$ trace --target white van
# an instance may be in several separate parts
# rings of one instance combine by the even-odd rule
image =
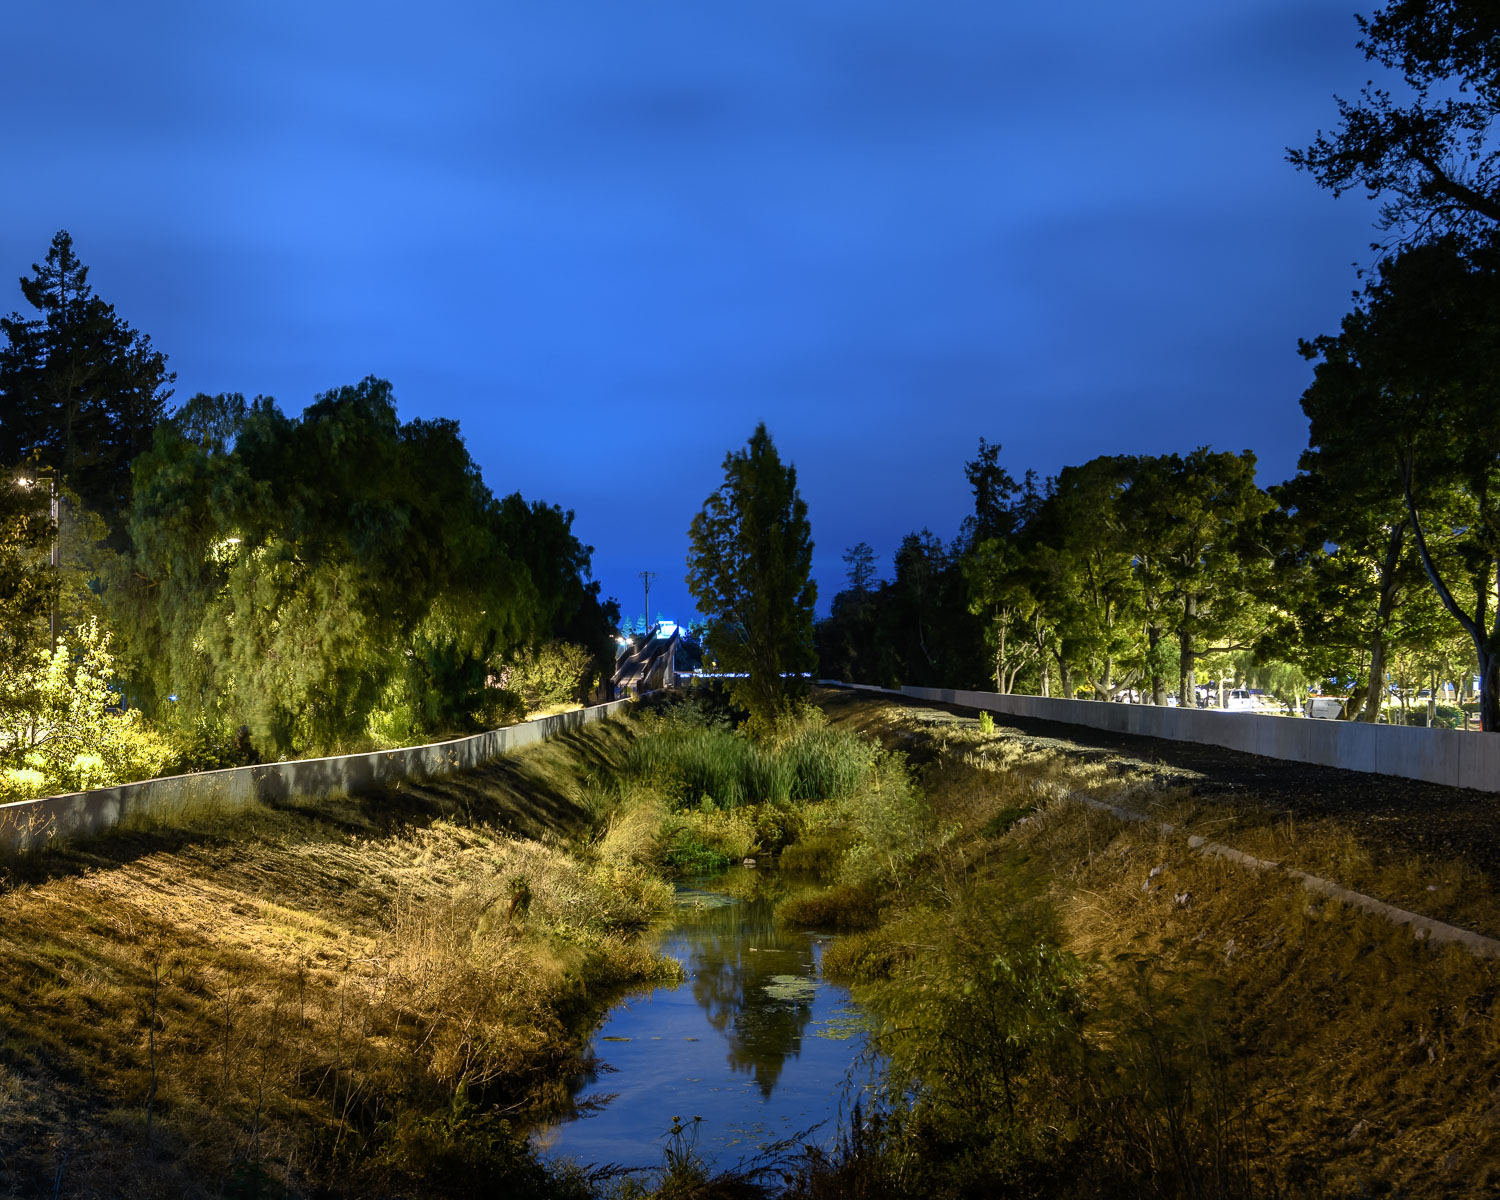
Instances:
[[[1232,689],[1225,693],[1222,711],[1231,712],[1252,712],[1257,711],[1258,706],[1256,698],[1249,689]]]
[[[1330,696],[1309,696],[1304,705],[1304,715],[1309,718],[1317,719],[1338,720],[1342,718],[1344,703],[1343,698]]]

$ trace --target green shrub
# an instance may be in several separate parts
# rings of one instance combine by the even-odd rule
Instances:
[[[778,918],[791,925],[803,928],[842,932],[871,930],[878,924],[883,906],[880,893],[869,882],[836,884],[824,890],[791,898],[781,903],[776,910]]]
[[[8,772],[5,785],[13,794],[27,787],[36,787],[33,796],[76,791],[157,776],[172,759],[174,751],[166,739],[148,727],[138,709],[121,711],[110,683],[115,673],[109,635],[95,621],[59,639],[55,651],[40,650],[30,661],[0,663],[0,767]]]
[[[711,874],[725,869],[749,855],[754,847],[756,834],[746,810],[726,812],[700,810],[687,812],[670,819],[664,865],[672,872],[682,875]]]
[[[584,647],[564,642],[551,642],[533,651],[518,655],[500,669],[501,688],[519,697],[528,712],[559,708],[580,703],[596,681],[591,654]]]
[[[247,765],[252,759],[248,738],[241,739],[237,732],[225,727],[204,722],[185,728],[168,729],[167,736],[171,746],[172,755],[164,770],[165,774],[182,774],[223,769]]]
[[[842,878],[851,881],[865,880],[900,881],[905,874],[904,866],[934,843],[935,833],[927,799],[912,781],[902,754],[883,752],[877,756],[874,768],[861,788],[841,803],[841,812],[848,825],[852,843],[839,870]]]

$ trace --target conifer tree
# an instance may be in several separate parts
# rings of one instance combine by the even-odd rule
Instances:
[[[797,490],[795,466],[783,465],[763,422],[756,428],[745,449],[728,454],[724,462],[724,484],[709,497],[691,524],[687,584],[699,608],[711,621],[710,641],[726,669],[749,675],[735,691],[754,716],[769,720],[796,685],[796,676],[815,665],[812,624],[817,587],[810,577],[812,546],[806,505]]]
[[[0,320],[0,462],[10,467],[24,462],[53,469],[88,509],[101,514],[116,542],[123,538],[130,491],[130,462],[151,444],[152,431],[164,409],[174,375],[166,369],[166,358],[93,292],[67,231],[60,231],[53,237],[44,263],[32,265],[33,276],[19,280],[23,296],[38,315],[27,317],[18,312]]]

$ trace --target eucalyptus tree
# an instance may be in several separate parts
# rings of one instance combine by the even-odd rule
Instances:
[[[1409,517],[1396,491],[1340,454],[1314,450],[1303,452],[1298,476],[1272,490],[1279,507],[1266,521],[1266,539],[1276,558],[1266,595],[1271,614],[1258,650],[1262,657],[1297,662],[1310,677],[1347,693],[1346,718],[1378,722],[1386,696],[1386,673],[1392,654],[1411,646],[1436,604],[1414,549]],[[1311,389],[1303,401],[1314,409],[1331,401],[1327,386],[1315,396]]]
[[[1191,703],[1196,693],[1195,664],[1204,656],[1245,649],[1257,638],[1264,616],[1259,609],[1257,579],[1270,569],[1270,557],[1259,537],[1261,519],[1274,504],[1255,481],[1255,456],[1248,450],[1237,455],[1201,447],[1185,457],[1175,454],[1134,460],[1129,484],[1120,496],[1119,511],[1126,545],[1130,551],[1149,627],[1156,627],[1158,640],[1168,631],[1178,642],[1178,684],[1183,703]]]
[[[1138,587],[1132,575],[1132,554],[1124,539],[1117,505],[1129,478],[1132,459],[1104,455],[1079,466],[1065,467],[1059,474],[1031,522],[1027,558],[1031,592],[1045,611],[1051,627],[1065,696],[1072,696],[1074,672],[1081,672],[1098,698],[1110,700],[1119,689],[1132,686],[1140,678],[1141,616]]]

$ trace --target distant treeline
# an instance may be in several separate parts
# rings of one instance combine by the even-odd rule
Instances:
[[[298,417],[287,416],[271,398],[196,395],[169,413],[172,376],[162,355],[94,294],[65,231],[21,286],[34,315],[0,321],[0,462],[9,477],[0,492],[0,653],[10,668],[0,701],[25,708],[28,662],[48,653],[55,609],[64,639],[92,620],[106,631],[118,693],[157,725],[199,741],[200,758],[298,754],[468,730],[515,715],[536,703],[540,662],[556,662],[579,699],[611,661],[617,610],[590,579],[590,553],[571,532],[572,513],[514,494],[498,499],[484,483],[452,420],[399,420],[390,384],[373,378],[322,394]],[[61,571],[47,561],[57,533]],[[60,529],[48,511],[57,488]]]
[[[816,632],[823,673],[853,681],[967,687],[1113,700],[1128,691],[1149,702],[1192,702],[1200,685],[1258,687],[1292,707],[1312,688],[1342,696],[1348,719],[1461,720],[1453,699],[1474,699],[1486,730],[1500,730],[1500,361],[1500,250],[1488,243],[1445,238],[1386,258],[1340,332],[1302,345],[1316,372],[1301,401],[1310,422],[1310,442],[1294,479],[1265,490],[1255,484],[1255,455],[1197,450],[1187,455],[1103,456],[1044,479],[1029,470],[1019,482],[999,462],[1000,447],[983,441],[966,468],[975,508],[950,543],[923,529],[901,541],[890,580],[879,579],[873,550],[863,542],[847,552],[848,582]]]

